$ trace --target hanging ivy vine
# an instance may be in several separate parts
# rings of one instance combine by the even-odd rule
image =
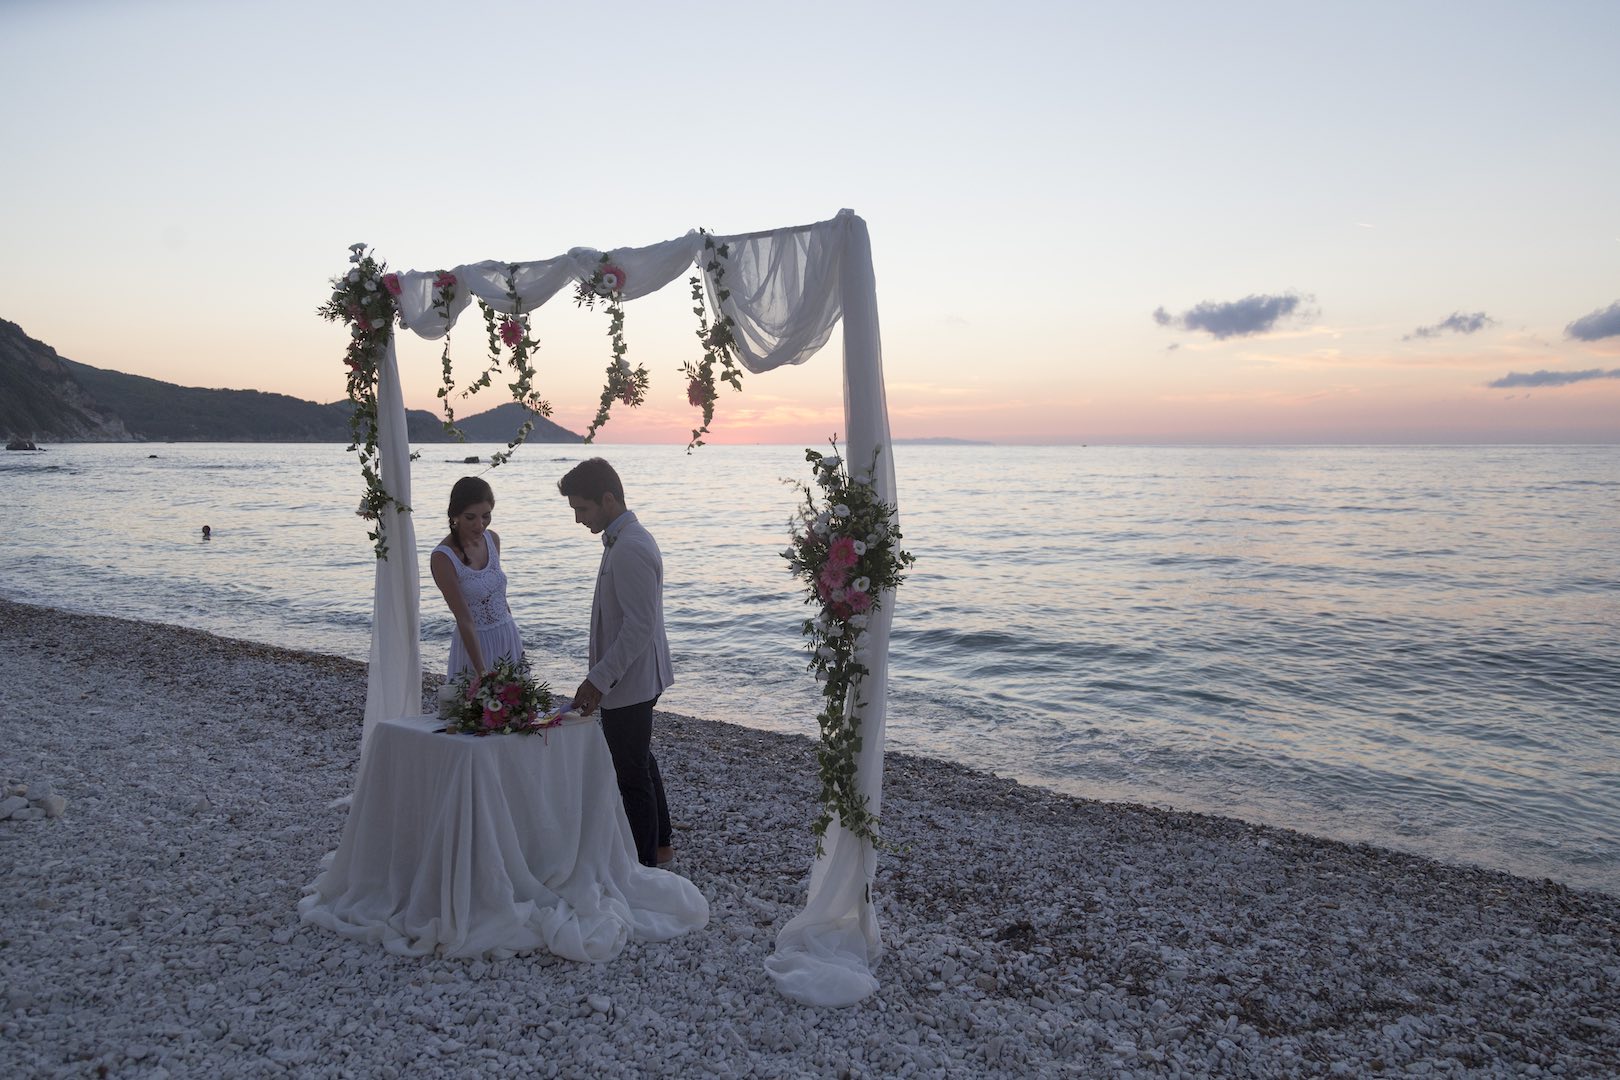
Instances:
[[[608,335],[611,341],[612,352],[598,409],[583,439],[586,444],[593,442],[595,433],[608,421],[612,407],[617,402],[629,407],[637,407],[644,403],[650,377],[644,367],[639,365],[633,371],[626,357],[628,347],[624,337],[623,288],[627,279],[624,270],[610,261],[610,255],[603,254],[590,277],[583,280],[576,287],[575,304],[593,310],[598,302],[602,302],[609,316]]]
[[[702,359],[695,363],[688,361],[681,367],[688,380],[687,393],[689,405],[702,410],[702,424],[692,431],[686,452],[705,444],[702,436],[708,433],[713,419],[717,394],[716,365],[720,368],[719,380],[741,391],[742,368],[734,336],[734,320],[721,309],[713,327],[709,323],[701,275],[694,275],[689,279],[694,311],[700,321],[697,334],[703,350]],[[729,258],[729,245],[715,243],[714,237],[703,230],[704,244],[703,266],[713,277],[717,305],[723,304],[731,295],[724,286],[725,259]]]
[[[393,322],[398,316],[399,277],[386,271],[386,264],[375,259],[363,243],[350,245],[350,271],[331,280],[332,295],[317,311],[324,320],[346,324],[351,336],[345,352],[348,395],[352,406],[349,417],[351,440],[348,451],[358,452],[365,489],[356,513],[374,524],[368,531],[377,559],[386,558],[388,549],[381,513],[391,505],[402,513],[410,513],[410,507],[392,496],[382,484],[378,456],[378,378]]]
[[[467,393],[489,386],[493,375],[502,366],[503,348],[507,351],[504,361],[517,377],[508,386],[513,400],[534,415],[549,417],[552,413],[552,406],[539,396],[534,386],[535,368],[530,358],[540,349],[540,342],[531,335],[528,314],[518,312],[522,301],[515,284],[518,264],[509,264],[506,282],[506,295],[515,313],[502,316],[483,300],[478,301],[486,323],[491,363]],[[535,425],[532,415],[527,417],[505,450],[491,455],[491,468],[504,464],[527,438]]]

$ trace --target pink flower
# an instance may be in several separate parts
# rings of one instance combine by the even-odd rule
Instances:
[[[852,538],[844,536],[836,539],[830,545],[827,558],[827,567],[836,567],[841,570],[846,570],[855,566],[858,560],[858,556],[855,550],[855,543]]]
[[[398,274],[394,273],[384,274],[381,280],[384,287],[390,295],[397,297],[401,294],[401,287]]]
[[[506,706],[515,706],[520,702],[522,695],[522,687],[515,683],[508,683],[499,690],[497,695]]]
[[[482,718],[483,726],[487,729],[493,729],[501,726],[506,722],[500,705],[496,704],[485,707]]]
[[[707,398],[707,389],[699,378],[694,377],[689,381],[688,392],[689,404],[694,407],[702,407]]]
[[[442,271],[437,274],[434,284],[435,288],[441,290],[452,288],[457,284],[457,278],[453,273]]]
[[[600,281],[602,289],[607,293],[619,292],[623,289],[626,279],[624,271],[616,265],[610,263],[602,266]]]
[[[835,593],[845,587],[848,577],[846,568],[836,565],[830,561],[822,569],[818,579],[821,585],[831,593]]]
[[[850,594],[848,602],[854,614],[859,614],[868,611],[872,605],[870,593],[860,592]]]
[[[502,341],[509,347],[515,348],[523,339],[523,328],[517,320],[511,317],[506,317],[500,325],[499,332]]]
[[[619,398],[626,406],[635,406],[637,390],[635,384],[627,382],[620,391]]]
[[[475,672],[465,692],[465,699],[471,701],[476,697],[481,686],[481,677]]]

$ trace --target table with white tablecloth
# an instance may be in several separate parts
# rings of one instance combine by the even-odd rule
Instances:
[[[619,793],[609,751],[597,720],[573,718],[540,734],[476,736],[444,734],[438,717],[409,717],[379,722],[364,756],[340,844],[299,904],[302,920],[401,954],[502,957],[543,948],[571,960],[606,961],[619,954],[628,940],[665,940],[707,925],[708,903],[692,883],[676,874],[640,865]]]

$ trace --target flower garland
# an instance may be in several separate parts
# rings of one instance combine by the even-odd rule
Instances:
[[[465,672],[453,683],[459,692],[441,711],[448,733],[477,735],[537,733],[558,725],[565,711],[552,715],[553,698],[548,684],[534,682],[527,658],[516,662],[502,657],[488,673]]]
[[[616,400],[630,407],[638,407],[644,402],[649,380],[648,374],[643,365],[632,370],[625,356],[628,347],[623,334],[624,318],[622,291],[626,281],[625,272],[604,253],[591,276],[578,284],[575,296],[576,305],[593,309],[598,301],[604,301],[609,317],[609,335],[612,345],[612,359],[607,368],[607,376],[597,412],[583,439],[583,443],[592,443],[596,432],[609,418],[611,408]]]
[[[391,496],[383,485],[378,465],[378,376],[389,338],[391,324],[398,316],[397,296],[400,290],[398,276],[386,272],[386,264],[377,261],[362,242],[350,246],[350,271],[330,281],[333,289],[330,299],[316,310],[326,321],[347,323],[351,334],[345,355],[348,395],[353,405],[349,418],[351,441],[348,451],[357,451],[366,488],[356,513],[377,525],[368,531],[377,559],[386,558],[388,549],[381,520],[382,512],[392,504],[400,513],[410,513],[410,507]]]
[[[868,622],[883,596],[900,586],[915,557],[898,547],[902,535],[895,521],[895,507],[882,503],[873,486],[877,449],[871,470],[851,476],[837,453],[836,437],[830,454],[806,450],[819,494],[807,484],[797,484],[805,497],[791,530],[791,546],[782,552],[792,574],[805,584],[805,603],[819,606],[819,616],[804,621],[801,628],[811,656],[808,666],[822,686],[824,706],[817,718],[822,738],[817,752],[822,811],[814,825],[818,856],[823,853],[822,840],[834,817],[854,835],[877,844],[878,821],[856,786],[856,761],[862,742],[858,713],[862,678],[870,674],[862,659],[869,641]]]
[[[536,371],[529,357],[540,349],[539,341],[531,336],[528,315],[519,311],[522,301],[515,284],[518,265],[509,264],[507,279],[507,298],[516,314],[505,315],[497,320],[497,312],[480,298],[479,305],[485,318],[491,361],[490,367],[462,393],[464,397],[490,385],[493,374],[501,367],[503,347],[511,351],[505,362],[518,377],[509,386],[513,400],[533,414],[548,418],[552,413],[552,406],[540,397],[534,388],[533,381]],[[507,442],[507,450],[490,455],[491,468],[497,467],[510,459],[516,448],[524,443],[535,423],[532,416],[525,420],[512,440]]]
[[[739,355],[733,333],[734,320],[722,311],[712,327],[708,324],[701,277],[695,275],[689,279],[694,303],[693,311],[699,318],[698,337],[703,348],[703,359],[695,364],[688,360],[681,369],[688,379],[687,397],[691,407],[702,409],[702,424],[693,430],[686,452],[704,444],[703,435],[708,433],[713,419],[717,391],[715,369],[717,362],[721,368],[720,380],[740,391],[742,373]],[[704,245],[707,256],[705,269],[713,275],[718,303],[722,304],[731,294],[723,285],[724,267],[722,260],[729,257],[728,245],[716,245],[713,237],[704,231]]]
[[[457,277],[452,273],[441,269],[435,277],[432,307],[447,327],[441,352],[442,384],[436,395],[443,402],[445,432],[455,435],[458,441],[465,441],[465,436],[455,424],[454,412],[449,398],[454,389],[450,352],[451,333],[448,328],[451,320],[451,307],[456,295]],[[390,290],[397,296],[398,292],[397,285]]]

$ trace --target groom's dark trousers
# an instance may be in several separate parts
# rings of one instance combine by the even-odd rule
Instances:
[[[655,699],[621,708],[601,708],[602,730],[613,760],[622,801],[635,843],[639,862],[647,866],[657,866],[657,845],[670,843],[670,827],[661,778],[650,744]]]

